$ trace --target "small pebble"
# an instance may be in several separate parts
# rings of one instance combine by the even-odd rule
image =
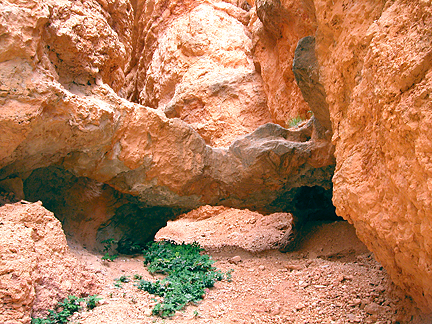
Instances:
[[[305,306],[304,304],[300,302],[300,304],[299,302],[296,306],[295,304],[295,308],[297,311],[302,309],[306,307]]]
[[[375,303],[371,303],[367,305],[366,305],[364,309],[364,311],[370,314],[375,315],[381,313],[381,306]]]

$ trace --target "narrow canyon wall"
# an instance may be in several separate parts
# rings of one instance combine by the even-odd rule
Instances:
[[[337,209],[337,213],[353,223],[359,236],[374,253],[390,274],[393,280],[413,297],[424,311],[432,311],[432,201],[431,188],[432,167],[431,160],[432,146],[431,101],[432,77],[432,2],[426,0],[418,1],[398,0],[394,1],[374,0],[363,1],[315,0],[318,29],[316,34],[318,59],[321,65],[321,80],[325,86],[334,131],[333,140],[337,164],[334,179],[334,203]]]
[[[243,1],[146,1],[142,0],[38,1],[4,0],[0,4],[0,180],[8,188],[18,188],[17,197],[32,191],[48,171],[57,170],[64,176],[70,174],[78,189],[90,184],[101,192],[85,210],[100,212],[100,223],[120,217],[134,221],[142,217],[144,226],[150,228],[155,216],[146,219],[144,210],[154,207],[192,209],[205,204],[268,210],[296,208],[293,199],[306,188],[320,187],[329,190],[334,169],[334,146],[326,138],[333,134],[336,162],[333,200],[339,214],[354,224],[360,237],[383,263],[395,282],[406,290],[426,312],[432,309],[432,228],[430,184],[431,124],[431,46],[432,6],[430,0],[369,0],[360,2],[349,0],[257,0],[253,7]],[[315,36],[316,60],[310,80],[323,86],[331,119],[332,130],[324,133],[316,127],[317,115],[298,128],[283,128],[293,116],[310,117],[310,108],[296,84],[292,66],[298,41],[305,36]],[[82,226],[81,219],[68,220]],[[173,214],[161,212],[165,220]],[[106,226],[110,235],[116,230]],[[32,192],[37,200],[38,190]]]
[[[275,122],[285,127],[289,125],[290,120],[300,116],[303,120],[311,117],[310,108],[305,101],[297,84],[292,69],[295,49],[300,38],[315,34],[316,26],[314,7],[312,1],[274,0],[256,0],[256,6],[251,11],[251,18],[249,24],[249,28],[252,34],[254,56],[256,68],[262,76],[267,97],[269,109]]]

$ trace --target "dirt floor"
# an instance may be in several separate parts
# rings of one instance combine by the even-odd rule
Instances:
[[[100,295],[103,299],[100,306],[89,312],[81,312],[74,317],[73,322],[82,324],[127,323],[131,324],[156,323],[341,323],[432,323],[429,319],[420,319],[410,300],[391,284],[386,272],[357,238],[353,227],[344,221],[310,224],[306,229],[307,234],[293,253],[282,253],[276,250],[266,250],[256,228],[263,223],[256,214],[235,212],[225,209],[220,213],[207,218],[187,218],[171,222],[157,234],[157,239],[168,239],[187,242],[198,241],[216,261],[215,266],[223,271],[233,270],[231,282],[218,282],[198,305],[191,305],[171,318],[163,319],[151,315],[151,309],[155,305],[154,296],[137,289],[131,282],[115,287],[115,279],[123,275],[130,276],[137,274],[154,281],[143,265],[143,257],[120,257],[113,262],[101,261],[101,255],[95,255],[77,246],[70,248],[79,258],[89,264],[106,284]],[[260,242],[258,250],[253,252],[253,241]],[[272,246],[273,242],[269,241],[267,245]]]

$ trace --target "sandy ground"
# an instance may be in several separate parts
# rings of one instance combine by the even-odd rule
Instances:
[[[115,279],[123,275],[130,276],[137,274],[154,281],[143,265],[143,257],[120,257],[113,262],[101,261],[101,255],[95,255],[77,246],[70,248],[80,259],[89,264],[106,284],[100,295],[103,299],[100,306],[89,312],[80,312],[72,321],[81,324],[127,323],[131,324],[156,323],[341,323],[432,323],[431,319],[421,319],[411,301],[390,283],[387,273],[357,238],[353,227],[344,221],[311,224],[306,230],[307,234],[296,251],[289,253],[263,249],[262,241],[257,252],[244,240],[256,240],[256,225],[262,224],[262,220],[249,221],[257,215],[234,213],[224,210],[224,217],[214,216],[202,219],[183,219],[172,222],[158,233],[157,238],[189,242],[197,240],[216,261],[215,266],[224,271],[233,270],[231,282],[218,282],[198,305],[190,305],[183,311],[170,318],[164,319],[150,315],[155,302],[154,296],[139,290],[130,282],[115,288]]]

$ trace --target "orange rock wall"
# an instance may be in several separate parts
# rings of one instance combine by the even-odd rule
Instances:
[[[0,1],[0,179],[27,178],[32,170],[56,164],[76,174],[105,183],[120,191],[137,197],[145,204],[192,208],[207,203],[263,207],[291,186],[316,185],[327,187],[333,164],[333,147],[324,140],[317,140],[311,127],[305,126],[303,130],[285,130],[272,125],[262,128],[225,149],[208,146],[228,146],[237,135],[244,134],[269,121],[283,125],[296,115],[307,116],[308,108],[294,82],[291,66],[297,41],[304,36],[315,35],[322,82],[326,91],[332,122],[337,165],[334,179],[334,200],[338,214],[354,223],[360,237],[376,255],[397,283],[410,293],[424,310],[432,310],[432,216],[431,181],[432,125],[431,112],[432,64],[432,6],[430,0],[309,0],[297,1],[259,0],[249,12],[236,8],[237,1],[89,1],[14,1]],[[196,17],[207,19],[204,27]]]
[[[260,71],[264,84],[270,112],[274,121],[284,127],[288,127],[290,120],[298,116],[304,119],[311,117],[310,108],[304,100],[300,90],[295,81],[292,69],[295,48],[299,40],[303,37],[314,35],[316,27],[314,7],[311,1],[297,1],[291,0],[277,1],[261,0],[256,2],[258,13],[256,8],[251,9],[251,17],[249,28],[252,34],[254,55],[256,68]]]
[[[89,269],[78,261],[69,251],[66,240],[59,221],[55,218],[54,214],[42,207],[41,203],[22,203],[10,204],[0,207],[0,298],[1,302],[0,313],[0,323],[30,323],[32,317],[42,316],[47,309],[53,309],[58,300],[65,298],[69,295],[84,296],[96,293],[101,288],[97,276]]]
[[[139,103],[164,112],[170,118],[180,118],[193,127],[203,137],[207,144],[214,146],[228,146],[238,135],[243,135],[272,120],[267,104],[264,89],[260,75],[256,72],[252,55],[252,41],[247,28],[250,13],[227,1],[160,1],[151,6],[152,2],[143,3],[142,12],[137,12],[136,29],[135,58],[129,66],[128,77],[130,81],[125,90],[128,98]]]
[[[374,253],[390,274],[393,280],[407,291],[425,311],[432,311],[432,166],[431,162],[432,144],[431,92],[432,84],[432,6],[430,1],[399,0],[395,1],[371,0],[366,1],[316,0],[315,4],[318,27],[317,34],[317,51],[322,70],[322,80],[325,85],[333,126],[337,165],[334,177],[334,203],[337,208],[337,213],[353,223],[359,236]]]

